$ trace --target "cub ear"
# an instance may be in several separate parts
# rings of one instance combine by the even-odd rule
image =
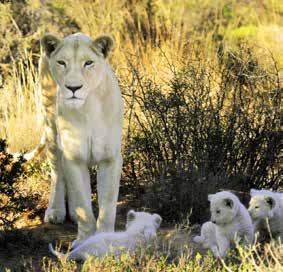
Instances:
[[[260,190],[252,189],[250,191],[250,196],[254,196],[256,194],[258,194],[256,193]]]
[[[127,214],[127,222],[129,222],[135,219],[136,214],[134,210],[130,210]]]
[[[211,201],[212,200],[213,194],[209,194],[208,197],[208,201]]]
[[[103,58],[106,58],[111,50],[114,46],[114,42],[112,38],[110,36],[104,35],[102,36],[100,36],[94,40],[93,44],[94,48],[95,49],[105,57]]]
[[[273,209],[274,208],[276,203],[275,202],[275,201],[272,197],[268,196],[269,197],[265,197],[265,200],[270,207],[270,209]]]
[[[158,226],[159,227],[162,221],[162,220],[161,216],[155,213],[153,215],[154,219]]]
[[[234,203],[232,199],[228,198],[227,198],[223,200],[225,205],[226,206],[232,209],[234,205]]]
[[[47,57],[49,58],[52,53],[53,52],[54,52],[56,48],[57,48],[61,41],[60,39],[50,34],[45,34],[41,39],[40,43]]]

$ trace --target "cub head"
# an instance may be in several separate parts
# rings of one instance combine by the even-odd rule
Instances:
[[[249,207],[248,210],[253,220],[254,219],[265,219],[272,218],[274,214],[274,210],[276,206],[276,201],[274,197],[269,193],[263,194],[265,193],[261,193],[255,194],[251,190],[251,199],[249,203]]]
[[[151,240],[155,238],[156,238],[156,232],[158,228],[159,228],[162,221],[162,218],[157,214],[156,213],[152,214],[145,212],[136,212],[132,210],[130,210],[127,215],[127,218],[126,229],[129,230],[136,232],[140,232],[143,233],[146,240]]]
[[[106,73],[107,66],[106,59],[113,45],[113,40],[107,36],[101,36],[94,40],[87,36],[81,33],[77,33],[68,36],[64,39],[60,39],[50,34],[44,35],[41,40],[41,44],[43,51],[49,62],[49,65],[52,76],[58,86],[59,93],[58,94],[59,100],[66,106],[72,108],[80,108],[85,102],[88,96],[91,92],[95,92],[96,87],[98,87]]]
[[[218,225],[223,225],[231,223],[234,219],[238,212],[239,208],[239,201],[237,197],[231,193],[229,192],[219,192],[217,193],[208,195],[208,199],[210,202],[211,221],[215,224]]]

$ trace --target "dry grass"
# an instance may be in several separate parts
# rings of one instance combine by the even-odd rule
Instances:
[[[82,4],[75,0],[67,1],[66,0],[46,1],[45,6],[38,1],[32,1],[27,4],[0,4],[1,24],[0,32],[5,38],[2,42],[2,47],[0,51],[1,74],[4,81],[3,90],[0,94],[1,116],[0,137],[6,137],[12,150],[24,150],[32,148],[40,141],[41,117],[38,106],[40,102],[38,89],[36,85],[37,71],[36,65],[39,55],[38,40],[45,31],[56,33],[62,36],[77,30],[84,32],[94,37],[102,33],[109,33],[115,38],[116,48],[110,60],[122,84],[127,81],[131,72],[129,65],[129,59],[149,76],[153,77],[157,82],[172,77],[172,72],[168,64],[173,64],[178,70],[186,61],[188,55],[190,60],[195,52],[194,47],[198,48],[198,52],[206,59],[217,61],[215,53],[220,41],[225,43],[225,50],[234,49],[241,40],[254,47],[256,45],[255,51],[270,50],[273,54],[275,59],[281,68],[283,62],[282,53],[282,41],[283,37],[282,22],[282,4],[276,0],[264,0],[260,6],[257,1],[230,1],[224,2],[219,0],[193,1],[151,1],[147,0],[139,1],[86,1]],[[23,23],[23,16],[28,18]],[[265,66],[268,59],[263,59]]]
[[[27,151],[36,143],[40,140],[42,127],[41,124],[41,117],[42,117],[40,109],[40,91],[37,87],[36,83],[37,79],[37,73],[36,69],[32,63],[31,56],[30,57],[27,52],[17,63],[13,62],[11,74],[6,79],[7,83],[5,85],[0,97],[0,104],[2,105],[1,109],[3,113],[3,116],[1,124],[1,131],[4,131],[9,142],[11,149],[15,151]]]

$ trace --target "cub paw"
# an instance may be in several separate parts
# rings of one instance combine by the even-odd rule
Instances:
[[[57,209],[50,209],[48,208],[45,213],[44,220],[45,223],[49,223],[58,224],[63,223],[65,220],[66,215],[66,211]]]
[[[194,242],[199,244],[203,242],[203,240],[201,236],[195,236],[193,239]]]

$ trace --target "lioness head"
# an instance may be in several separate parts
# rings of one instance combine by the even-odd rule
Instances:
[[[239,209],[239,201],[236,196],[229,192],[228,192],[222,191],[224,192],[219,192],[215,194],[212,194],[208,195],[208,200],[210,201],[211,221],[216,224],[219,225],[224,225],[232,222],[234,219]]]
[[[75,108],[81,107],[84,103],[90,92],[94,92],[101,82],[105,74],[106,64],[105,60],[109,52],[113,46],[113,40],[107,36],[101,36],[94,40],[87,36],[81,33],[78,33],[67,36],[62,40],[50,34],[46,34],[41,40],[41,45],[45,54],[49,61],[49,64],[52,76],[59,87],[59,91],[58,96],[65,106]]]

